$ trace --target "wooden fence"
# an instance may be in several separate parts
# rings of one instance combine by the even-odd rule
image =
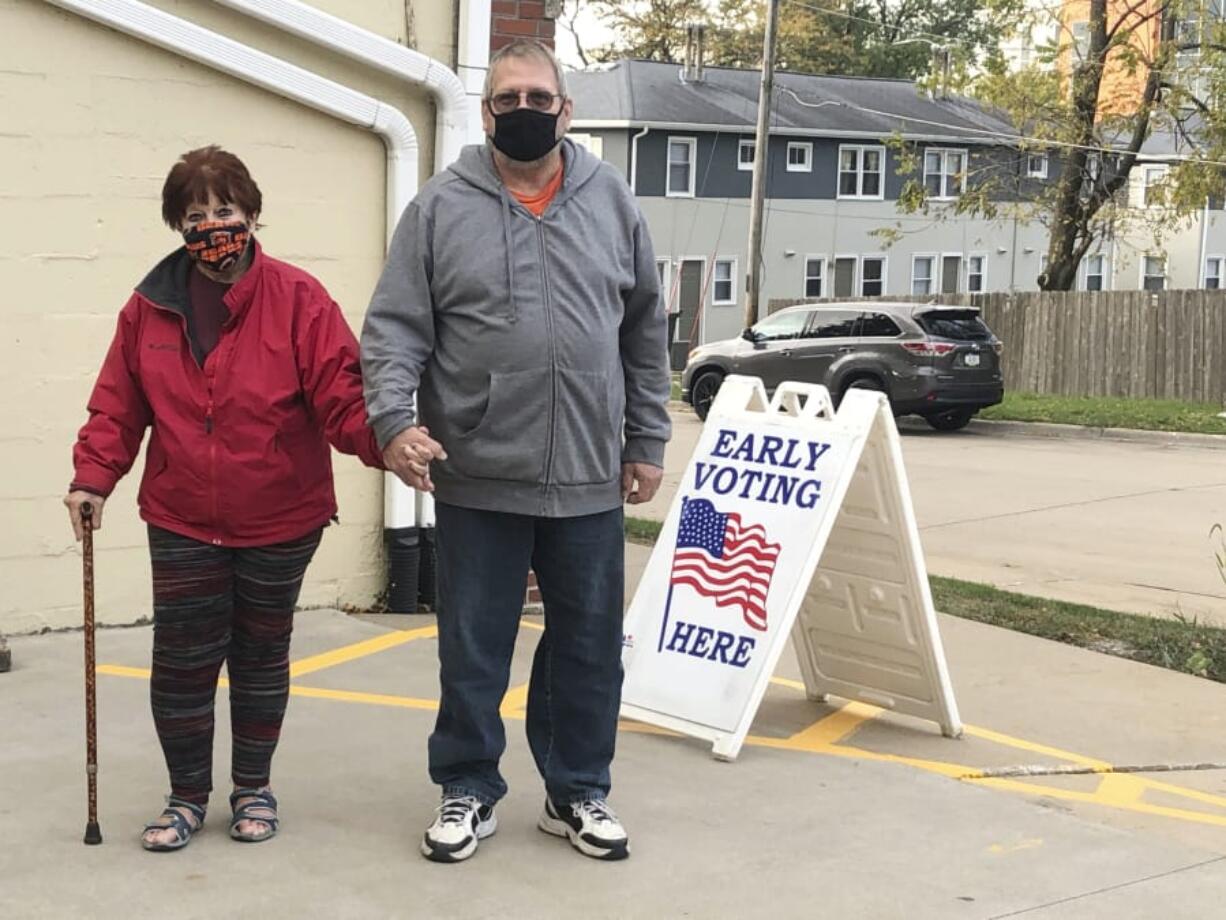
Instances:
[[[1220,403],[1226,402],[1226,291],[1187,290],[1151,293],[1146,291],[997,293],[914,297],[861,298],[856,302],[932,302],[976,305],[992,331],[1004,342],[1003,365],[1007,389],[1047,394],[1172,399]],[[804,300],[771,300],[769,311],[777,310]]]

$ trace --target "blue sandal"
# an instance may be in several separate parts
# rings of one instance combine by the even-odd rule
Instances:
[[[144,849],[153,852],[166,852],[180,849],[188,845],[193,835],[202,828],[206,812],[206,808],[170,795],[167,799],[167,806],[157,820],[147,824],[142,832],[142,845]],[[145,838],[150,831],[172,830],[176,835],[176,839],[168,843],[154,843]],[[185,809],[194,820],[194,824],[177,809]]]
[[[230,835],[232,839],[244,842],[262,842],[275,836],[279,827],[279,820],[277,816],[277,801],[271,791],[255,788],[241,788],[234,791],[229,798],[233,815],[230,825]],[[260,822],[268,827],[268,832],[261,834],[242,833],[237,826],[244,821]],[[239,807],[237,802],[241,799],[251,799]]]

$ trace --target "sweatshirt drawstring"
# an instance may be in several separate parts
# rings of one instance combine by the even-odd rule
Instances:
[[[509,300],[507,318],[512,323],[517,323],[519,314],[516,290],[514,264],[514,257],[512,243],[511,218],[512,219],[510,203],[507,191],[503,188],[500,192],[500,197],[502,208],[502,218],[504,234],[504,243],[506,254],[506,266],[508,282],[508,296]]]

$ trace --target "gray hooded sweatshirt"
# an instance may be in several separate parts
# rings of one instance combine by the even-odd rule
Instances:
[[[538,220],[503,187],[486,146],[465,147],[458,161],[423,187],[401,218],[364,323],[360,347],[368,413],[381,447],[412,424],[424,424],[449,455],[430,466],[438,500],[463,507],[546,517],[568,517],[607,511],[621,505],[620,465],[631,460],[661,466],[671,426],[666,409],[670,391],[666,323],[648,228],[629,188],[615,169],[568,140],[563,140],[563,186]]]

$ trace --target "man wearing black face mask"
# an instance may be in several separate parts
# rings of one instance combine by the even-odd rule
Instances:
[[[441,862],[466,860],[496,828],[494,805],[508,790],[498,768],[506,740],[499,707],[507,687],[528,569],[536,571],[547,625],[536,651],[527,704],[527,737],[547,791],[539,828],[567,839],[583,854],[608,861],[629,855],[628,835],[607,802],[621,688],[621,623],[623,608],[623,504],[649,501],[658,488],[669,426],[666,323],[647,224],[619,173],[564,137],[573,112],[560,68],[548,48],[522,41],[499,51],[490,62],[482,104],[487,145],[466,148],[457,162],[430,181],[404,212],[366,319],[361,344],[367,407],[388,467],[413,487],[434,493],[437,505],[439,651],[442,692],[439,715],[429,745],[430,775],[442,789],[442,803],[420,846],[425,857]]]

